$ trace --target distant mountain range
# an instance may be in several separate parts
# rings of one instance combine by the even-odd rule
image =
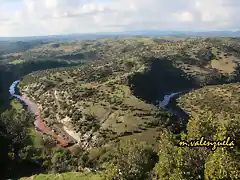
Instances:
[[[106,38],[124,37],[135,36],[140,36],[157,37],[155,36],[162,37],[240,37],[240,31],[201,31],[197,32],[189,31],[168,31],[148,30],[141,30],[139,31],[135,31],[115,32],[91,33],[92,34],[79,34],[59,35],[41,36],[21,37],[0,37],[0,41],[25,41],[40,40],[44,42],[59,41],[66,41],[80,39],[84,40],[85,39]]]

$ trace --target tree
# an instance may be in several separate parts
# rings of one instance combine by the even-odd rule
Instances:
[[[204,150],[198,149],[178,147],[174,135],[169,132],[166,130],[164,130],[161,136],[161,139],[159,143],[160,147],[159,148],[160,150],[158,156],[159,154],[159,161],[156,165],[154,169],[154,170],[157,175],[157,179],[164,180],[188,180],[192,179],[193,180],[202,179],[204,175],[204,162],[206,155]]]
[[[205,168],[205,179],[208,180],[218,180],[229,179],[236,180],[240,179],[240,163],[239,154],[238,156],[230,151],[229,149],[222,148],[218,148],[216,151],[210,154],[206,161]]]
[[[157,155],[150,146],[146,145],[145,143],[141,143],[134,141],[125,141],[127,142],[120,143],[120,144],[117,148],[116,164],[116,168],[118,172],[118,176],[120,179],[129,180],[133,180],[137,179],[140,180],[144,180],[148,179],[151,171],[155,165],[155,164],[158,160],[158,156]]]
[[[240,168],[239,145],[236,145],[233,150],[228,147],[220,148],[220,147],[210,154],[206,160],[205,167],[205,176],[206,180],[225,179],[240,179]],[[239,136],[240,129],[239,128],[239,123],[237,124],[236,125],[234,120],[230,120],[230,115],[226,120],[225,124],[221,124],[217,129],[217,132],[215,136],[215,140],[222,140],[224,139],[231,134],[233,136]]]
[[[0,153],[0,164],[3,169],[2,169],[0,174],[0,178],[15,175],[20,173],[22,172],[18,171],[19,167],[21,167],[22,160],[19,154],[22,148],[24,148],[28,139],[28,129],[29,125],[33,120],[33,116],[30,114],[25,112],[21,115],[17,114],[15,110],[11,110],[5,112],[0,115],[0,140],[1,144]]]
[[[71,154],[65,150],[61,149],[56,149],[56,150],[57,151],[53,152],[53,155],[51,161],[51,170],[54,172],[67,172],[72,170],[70,164],[71,166]]]
[[[112,163],[110,164],[106,167],[106,169],[103,173],[102,175],[103,179],[108,180],[118,180],[119,175],[117,167],[116,168],[115,164]]]

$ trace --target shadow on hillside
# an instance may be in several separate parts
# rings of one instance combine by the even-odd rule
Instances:
[[[133,94],[137,97],[143,100],[148,103],[155,104],[157,100],[163,101],[165,95],[168,95],[172,93],[179,92],[186,92],[192,89],[198,88],[200,87],[193,77],[188,76],[184,71],[174,66],[171,60],[165,59],[161,59],[151,58],[149,65],[149,70],[144,73],[137,73],[133,76],[129,78],[129,86]],[[177,105],[176,100],[177,99],[173,98],[167,108],[174,114],[170,121],[163,122],[164,126],[168,128],[171,131],[177,134],[182,131],[186,130],[187,123],[190,116],[179,107]],[[175,117],[175,115],[177,115],[177,121]]]
[[[129,78],[128,84],[133,94],[137,97],[150,104],[154,104],[158,101],[162,101],[165,95],[169,95],[172,93],[181,92],[180,94],[171,99],[167,107],[173,114],[177,115],[177,122],[175,118],[170,121],[164,124],[172,131],[177,134],[182,131],[186,130],[187,124],[190,117],[185,111],[178,106],[176,101],[178,97],[189,92],[191,90],[200,88],[204,86],[211,85],[218,85],[231,83],[235,82],[239,82],[240,78],[240,66],[236,68],[235,75],[227,77],[223,75],[219,72],[214,70],[209,70],[209,73],[202,82],[196,77],[187,76],[187,74],[182,70],[178,68],[173,65],[173,61],[167,59],[163,59],[151,58],[148,65],[149,66],[148,71],[143,73],[137,73]],[[180,57],[185,58],[187,62],[187,57]]]
[[[168,94],[170,94],[174,92],[180,92],[188,90],[188,89],[197,88],[199,87],[198,82],[197,84],[193,77],[187,77],[187,74],[182,70],[176,67],[172,64],[172,61],[165,59],[160,59],[152,58],[150,61],[149,65],[149,69],[146,73],[142,74],[143,73],[137,73],[131,77],[129,79],[129,86],[134,95],[139,98],[149,103],[155,103],[157,99],[158,100],[163,100],[164,96]]]

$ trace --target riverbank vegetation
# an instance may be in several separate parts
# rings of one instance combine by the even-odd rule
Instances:
[[[84,176],[90,179],[120,179],[124,180],[143,179],[217,179],[239,179],[239,147],[232,149],[218,149],[212,153],[209,148],[185,148],[176,146],[180,140],[189,140],[198,138],[202,136],[216,140],[228,135],[237,140],[239,135],[239,117],[238,113],[239,91],[239,53],[238,49],[240,40],[232,38],[220,38],[216,39],[204,38],[171,39],[151,38],[122,38],[120,39],[101,39],[81,42],[55,43],[44,44],[19,52],[18,57],[14,54],[9,54],[2,56],[1,73],[9,78],[1,78],[1,96],[7,104],[6,94],[11,82],[26,74],[18,86],[21,92],[41,107],[41,115],[46,125],[62,137],[70,135],[77,143],[71,152],[58,146],[53,138],[33,131],[33,124],[34,118],[19,107],[15,100],[12,101],[13,110],[3,113],[1,117],[1,137],[5,145],[1,154],[4,176],[10,178],[27,176],[44,173],[30,178],[37,179],[55,178],[80,179]],[[185,119],[184,125],[179,115],[165,109],[160,109],[155,106],[157,100],[163,100],[164,95],[174,92],[188,91],[190,89],[196,89],[179,98],[179,106],[187,112],[191,119]],[[15,59],[21,59],[25,61],[18,64],[10,64]],[[49,173],[63,173],[65,172],[77,172],[54,175],[43,175]]]

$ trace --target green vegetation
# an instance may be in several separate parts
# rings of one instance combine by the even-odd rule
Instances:
[[[79,52],[86,52],[95,54],[99,61],[92,61],[80,67],[55,69],[35,72],[27,75],[19,85],[21,91],[43,107],[42,116],[48,126],[57,131],[59,126],[63,126],[74,133],[74,139],[83,143],[83,147],[100,147],[116,140],[122,139],[126,136],[132,137],[136,137],[135,134],[151,134],[144,131],[150,131],[150,128],[156,128],[160,125],[170,126],[174,133],[179,133],[184,127],[176,123],[178,118],[174,115],[168,112],[161,110],[161,111],[152,105],[159,99],[169,92],[180,92],[193,88],[197,88],[211,84],[219,84],[231,82],[235,82],[238,76],[233,75],[238,71],[237,69],[231,74],[226,74],[218,70],[211,68],[211,61],[216,59],[217,51],[225,51],[222,47],[221,43],[225,43],[227,39],[220,39],[220,42],[216,42],[210,39],[197,39],[193,38],[182,40],[176,40],[152,41],[150,37],[145,44],[146,39],[130,38],[121,39],[102,39],[82,42],[81,45],[76,43],[67,43],[53,50],[55,52],[64,45],[66,52],[70,46],[78,49],[75,55],[79,56]],[[149,135],[147,140],[152,141],[152,135]],[[58,133],[66,134],[63,131]],[[153,143],[156,144],[156,137]],[[45,51],[50,51],[52,47]],[[218,53],[218,58],[222,55]],[[44,45],[45,48],[50,45]],[[35,49],[31,51],[39,51]]]
[[[34,117],[26,112],[18,101],[12,99],[11,104],[13,109],[3,113],[0,118],[0,139],[2,147],[0,151],[0,161],[2,169],[0,177],[11,178],[30,177],[22,179],[100,179],[138,180],[163,179],[179,180],[214,179],[218,180],[229,179],[240,179],[239,138],[240,133],[239,118],[240,87],[239,83],[240,77],[240,39],[236,38],[143,38],[119,38],[117,39],[103,39],[43,44],[20,50],[16,53],[6,52],[1,56],[0,71],[0,81],[0,98],[2,110],[7,108],[8,100],[8,88],[13,81],[24,76],[18,87],[20,91],[41,107],[41,116],[48,128],[71,143],[76,142],[74,146],[70,147],[71,151],[60,147],[53,138],[36,132],[33,127]],[[181,140],[191,141],[202,136],[210,140],[221,140],[228,135],[236,141],[235,149],[225,148],[218,148],[214,151],[206,147],[197,148],[179,147],[177,143]],[[177,98],[177,104],[171,103],[171,110],[158,108],[154,105],[157,100],[162,100],[164,95],[174,92],[185,92],[191,89],[195,89]],[[178,111],[185,110],[188,116],[182,117]],[[22,59],[21,63],[10,64],[17,59]]]
[[[21,111],[23,108],[22,104],[16,99],[12,99],[14,100],[11,100],[11,106],[17,111]]]
[[[34,180],[102,180],[101,176],[100,175],[96,175],[92,173],[76,173],[72,172],[70,173],[55,174],[45,175],[39,175],[33,176],[29,178],[22,178],[19,180],[31,180],[29,179]]]
[[[34,148],[43,148],[43,139],[41,135],[37,132],[36,131],[35,129],[31,128],[29,133],[28,135],[30,139],[30,141]]]
[[[9,63],[10,64],[11,64],[15,65],[20,64],[24,62],[24,60],[22,60],[18,59],[20,60],[15,60]]]

